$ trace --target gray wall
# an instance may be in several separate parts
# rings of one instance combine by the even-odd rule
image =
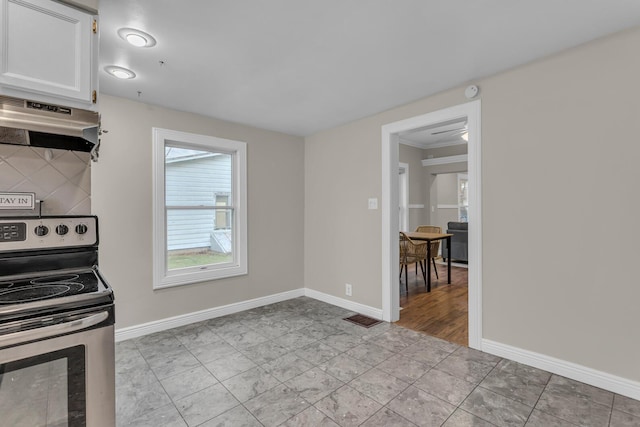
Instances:
[[[423,155],[422,149],[406,145],[400,144],[399,149],[399,162],[409,164],[409,196],[408,201],[409,205],[424,205],[424,208],[413,208],[409,209],[409,217],[408,230],[414,230],[419,225],[429,223],[428,200],[428,196],[427,183],[425,179],[424,168],[421,162]]]
[[[103,135],[99,161],[92,168],[93,211],[100,217],[100,266],[115,291],[117,329],[296,289],[303,287],[304,144],[301,138],[249,127],[109,96],[103,95],[101,101],[102,126],[110,132]],[[152,126],[243,141],[247,143],[248,191],[248,275],[153,291],[152,284]]]
[[[441,147],[426,149],[424,151],[424,159],[429,158],[429,156],[436,158],[452,156],[467,154],[468,150],[467,144],[460,144],[456,145]]]
[[[436,179],[437,185],[438,196],[437,198],[438,204],[457,205],[458,202],[457,197],[458,197],[457,190],[457,174],[455,173],[438,174]]]
[[[640,210],[640,201],[634,196],[633,183],[640,182],[640,147],[632,129],[640,114],[640,100],[635,89],[640,69],[640,27],[535,62],[492,77],[478,80],[482,105],[482,224],[483,338],[639,381],[640,340],[635,339],[640,318],[636,263],[639,257],[640,226],[614,227]],[[381,197],[381,125],[467,102],[463,86],[305,138],[305,285],[309,288],[344,298],[344,282],[353,284],[353,301],[381,309],[381,211],[367,209],[367,197]],[[333,200],[340,209],[325,209],[327,200]],[[549,247],[562,248],[558,256],[550,255]]]

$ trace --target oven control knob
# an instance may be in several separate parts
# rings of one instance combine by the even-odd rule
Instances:
[[[67,225],[61,224],[56,227],[56,233],[61,236],[65,235],[68,233],[69,229]]]
[[[35,229],[35,233],[36,235],[41,237],[45,236],[49,233],[49,229],[47,226],[43,225],[38,225]]]
[[[76,224],[75,230],[77,234],[85,234],[88,230],[88,229],[87,225],[83,224],[78,224],[77,226]]]

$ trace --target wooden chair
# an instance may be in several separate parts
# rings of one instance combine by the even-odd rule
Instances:
[[[435,262],[435,258],[438,257],[438,253],[440,245],[440,240],[431,242],[431,261],[433,265],[436,276],[439,280],[438,271]],[[416,232],[435,233],[442,234],[442,228],[438,226],[425,225],[421,225],[416,228]]]
[[[427,242],[420,242],[411,240],[405,233],[400,232],[399,240],[400,246],[400,264],[401,268],[400,273],[400,281],[402,278],[403,269],[405,274],[405,287],[408,294],[408,265],[412,264],[416,264],[416,276],[417,274],[417,265],[419,262],[422,272],[424,281],[426,286],[426,274],[424,266],[422,262],[426,261],[427,251]]]

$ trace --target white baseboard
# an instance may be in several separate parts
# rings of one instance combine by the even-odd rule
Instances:
[[[597,387],[622,395],[635,399],[640,401],[640,382],[635,381],[566,361],[542,354],[526,350],[489,340],[483,338],[482,343],[482,351],[528,365]]]
[[[468,264],[461,263],[452,261],[451,264],[452,267],[468,268]],[[442,259],[436,259],[436,264],[439,265],[447,266],[447,261],[446,263],[443,259],[445,258],[440,258]],[[442,257],[442,254],[439,255]]]
[[[305,295],[305,289],[302,288],[294,290],[231,304],[176,316],[129,327],[118,329],[115,332],[115,341],[118,342],[173,328],[182,326],[255,308],[303,296]]]
[[[324,293],[306,288],[304,290],[305,296],[333,305],[373,318],[380,320],[383,320],[383,310],[372,307]]]
[[[249,300],[181,315],[124,328],[116,329],[114,339],[118,342],[182,326],[223,316],[259,307],[299,297],[306,296],[377,319],[382,319],[382,310],[309,289],[301,288],[295,290]]]

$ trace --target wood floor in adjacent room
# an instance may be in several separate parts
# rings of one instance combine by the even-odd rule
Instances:
[[[447,284],[447,278],[446,265],[437,264],[439,279],[436,279],[435,274],[432,270],[432,292],[427,294],[422,276],[419,267],[417,277],[413,266],[408,269],[409,288],[408,297],[405,290],[404,273],[401,284],[400,305],[403,309],[400,312],[400,319],[396,324],[410,329],[424,332],[430,335],[468,347],[468,268],[451,266],[452,278],[451,285]]]

